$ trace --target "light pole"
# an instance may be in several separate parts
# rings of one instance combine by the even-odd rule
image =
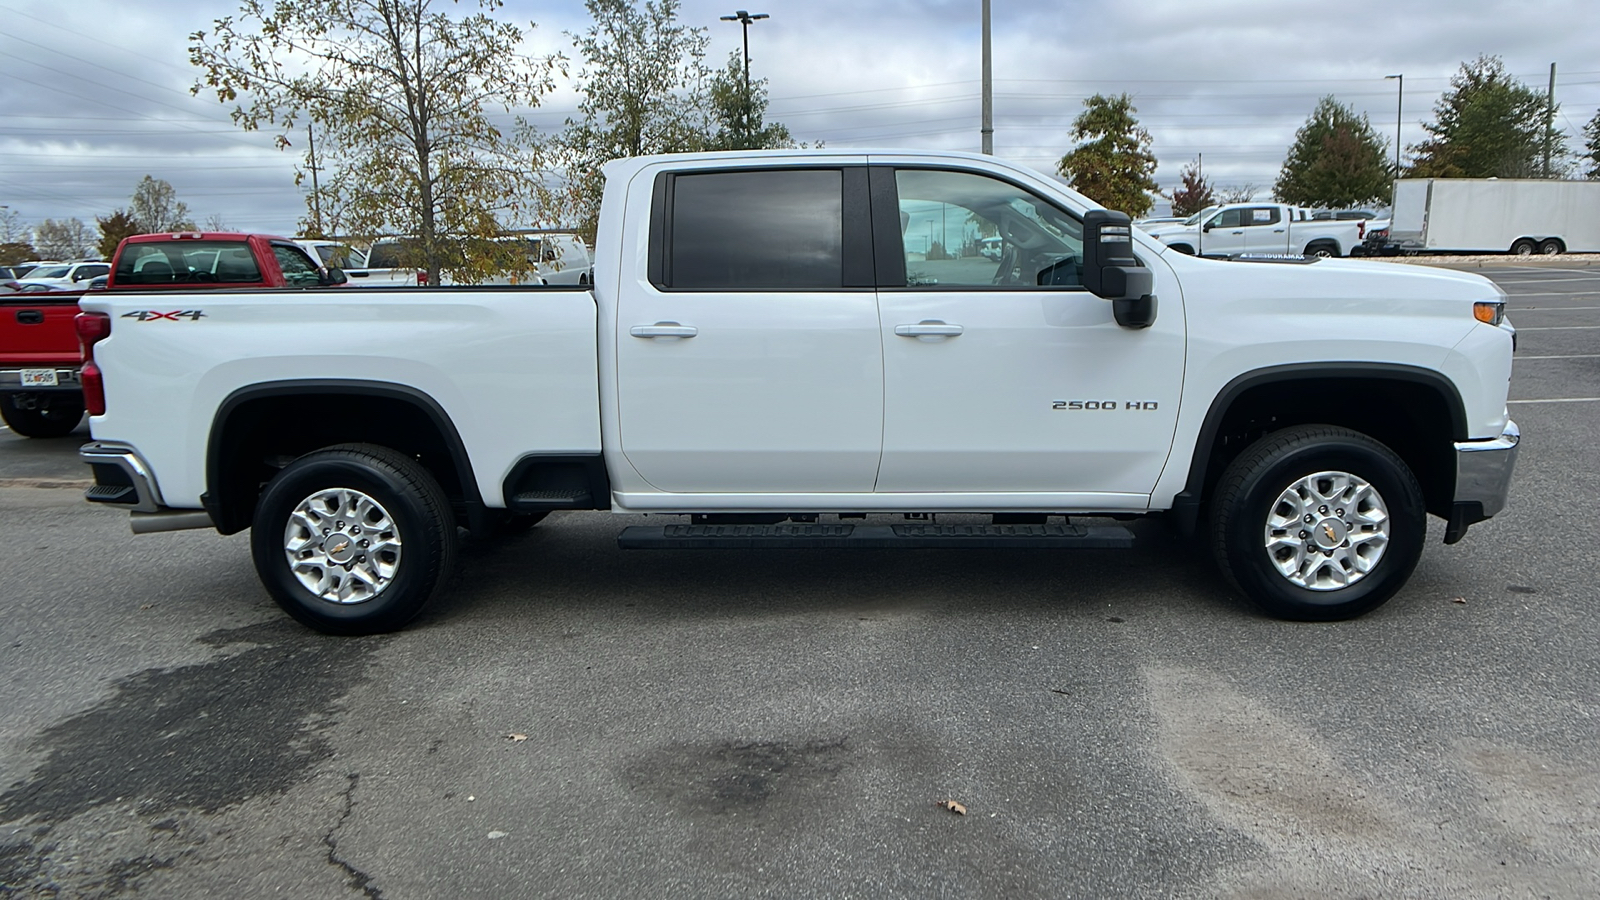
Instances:
[[[752,14],[745,10],[738,10],[732,15],[726,15],[719,18],[724,21],[736,21],[741,23],[743,36],[744,83],[746,95],[746,99],[743,117],[748,141],[751,128],[750,115],[752,103],[752,98],[750,82],[750,58],[748,46],[748,28],[753,21],[770,18],[768,14],[760,13]]]
[[[981,32],[982,36],[981,63],[982,92],[981,109],[981,149],[983,154],[993,155],[992,88],[991,33],[990,0],[982,0],[981,8],[982,22]]]
[[[1396,157],[1396,178],[1400,178],[1401,155],[1401,128],[1403,120],[1403,74],[1385,75],[1385,80],[1397,80],[1398,84],[1397,97]]]

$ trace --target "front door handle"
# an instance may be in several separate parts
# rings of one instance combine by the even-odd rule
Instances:
[[[43,312],[39,310],[28,309],[16,311],[15,320],[20,324],[27,325],[42,324],[45,320]]]
[[[911,337],[952,337],[961,335],[964,330],[963,326],[956,324],[948,324],[942,321],[934,320],[926,320],[916,324],[907,324],[897,325],[894,330],[896,335]]]
[[[692,338],[698,334],[698,329],[693,326],[684,326],[677,322],[663,321],[647,326],[635,326],[630,329],[630,334],[635,337],[648,339],[657,338]]]
[[[1285,229],[1274,229],[1274,233],[1281,234],[1285,232]]]

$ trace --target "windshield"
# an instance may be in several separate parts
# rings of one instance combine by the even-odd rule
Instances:
[[[28,277],[36,279],[49,278],[58,278],[65,277],[71,269],[71,265],[59,265],[57,266],[41,266],[34,269],[28,273]]]

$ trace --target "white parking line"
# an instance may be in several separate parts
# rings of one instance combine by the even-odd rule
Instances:
[[[1564,403],[1600,402],[1600,397],[1590,397],[1588,398],[1563,398],[1541,399],[1507,400],[1507,404],[1539,404]]]
[[[1538,278],[1518,280],[1514,279],[1499,280],[1495,283],[1503,285],[1539,285],[1555,283],[1593,281],[1600,273],[1586,277],[1562,278]]]
[[[1547,326],[1519,327],[1518,332],[1529,331],[1560,330],[1591,330],[1600,329],[1600,325],[1586,325],[1582,326]]]
[[[1519,315],[1532,313],[1545,312],[1584,311],[1600,310],[1600,306],[1553,307],[1548,306],[1544,307],[1514,308],[1511,310]]]
[[[1552,355],[1530,356],[1515,356],[1513,361],[1544,360],[1571,359],[1600,358],[1600,354],[1582,354],[1580,355]]]

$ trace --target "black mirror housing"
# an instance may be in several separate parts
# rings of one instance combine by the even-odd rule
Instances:
[[[1084,216],[1084,250],[1083,283],[1095,295],[1113,301],[1114,313],[1119,326],[1135,329],[1149,327],[1155,320],[1156,300],[1152,293],[1154,273],[1140,264],[1133,251],[1131,218],[1124,213],[1110,210],[1093,210]]]
[[[319,284],[326,286],[342,285],[348,282],[348,277],[341,268],[330,266],[319,271]]]

